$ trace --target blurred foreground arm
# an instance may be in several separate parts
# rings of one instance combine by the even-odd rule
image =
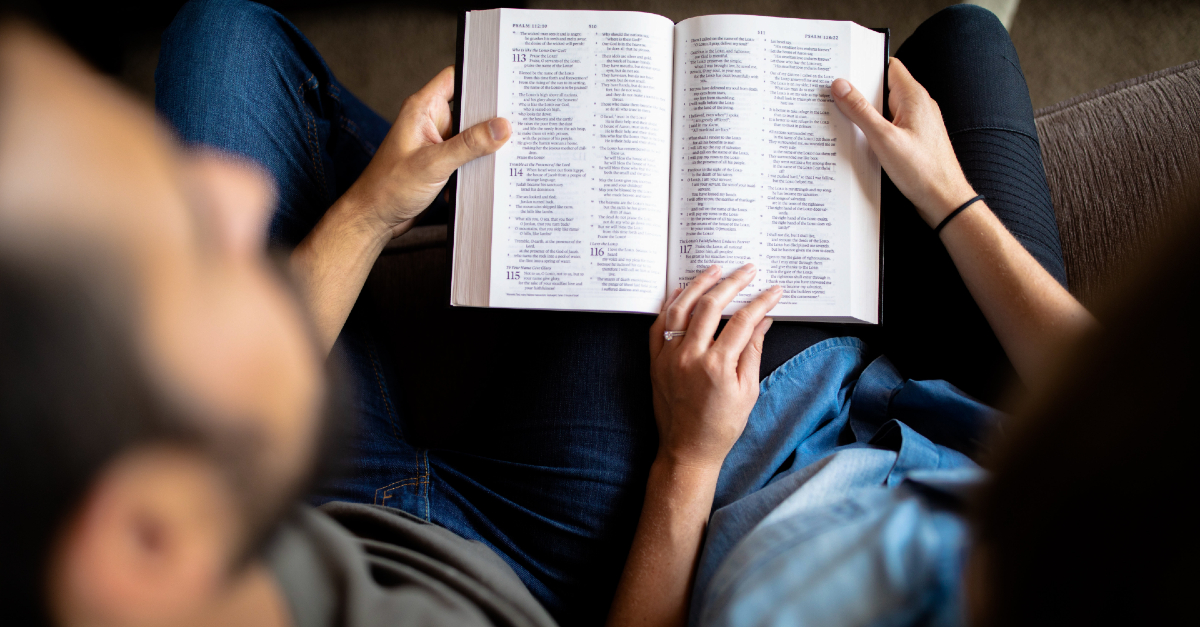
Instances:
[[[964,282],[1024,383],[1033,388],[1046,378],[1062,351],[1097,323],[1088,311],[1044,270],[1003,225],[981,200],[952,219],[939,234]],[[960,204],[977,195],[961,170],[943,122],[940,108],[898,59],[892,59],[889,68],[890,106],[895,122],[886,121],[847,80],[837,79],[830,88],[838,108],[863,131],[886,172],[899,189],[915,206],[925,222],[934,228]]]
[[[476,125],[451,138],[450,104],[454,89],[454,68],[447,68],[417,93],[406,99],[396,121],[366,169],[348,191],[332,205],[311,232],[292,253],[290,264],[317,330],[319,347],[327,354],[339,334],[375,262],[387,242],[409,230],[414,220],[432,201],[454,171],[466,162],[496,152],[508,139],[512,130],[506,119],[498,118]]]

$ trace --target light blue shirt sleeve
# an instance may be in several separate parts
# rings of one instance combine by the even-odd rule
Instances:
[[[981,479],[982,473],[967,454],[1000,415],[944,382],[904,381],[884,357],[866,364],[864,346],[854,338],[834,338],[810,347],[766,379],[745,433],[732,450],[722,470],[709,529],[698,569],[689,616],[690,625],[954,625],[963,622],[959,579],[969,544],[968,526],[957,512],[961,494]],[[895,417],[899,415],[922,426],[932,438]]]

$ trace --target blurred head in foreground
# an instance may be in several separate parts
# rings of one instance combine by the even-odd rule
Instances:
[[[254,561],[249,557],[311,475],[327,393],[321,364],[299,304],[263,251],[264,232],[273,202],[272,184],[257,169],[219,154],[183,152],[152,114],[27,23],[0,17],[0,501],[6,506],[0,529],[0,592],[6,624],[185,624],[231,601]]]
[[[974,623],[982,627],[1041,624],[1175,624],[1194,621],[1191,595],[1197,582],[1197,538],[1190,507],[1200,491],[1192,479],[1200,430],[1200,326],[1197,313],[1200,297],[1200,196],[1188,189],[1164,240],[1149,249],[1149,259],[1133,274],[1101,317],[1107,329],[1071,354],[1053,385],[1028,403],[1030,407],[1005,425],[989,467],[991,479],[977,499],[973,518],[976,544],[968,575]]]

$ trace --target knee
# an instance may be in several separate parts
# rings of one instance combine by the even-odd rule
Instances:
[[[278,13],[266,6],[245,0],[192,0],[181,8],[162,37],[156,83],[187,80],[190,75],[218,72],[226,76],[245,76],[270,58],[289,39],[283,19]]]
[[[192,0],[181,9],[163,35],[158,65],[155,72],[155,108],[187,138],[191,140],[188,122],[196,111],[230,110],[247,99],[247,94],[257,94],[260,99],[271,93],[270,87],[282,81],[295,79],[284,71],[296,56],[297,40],[285,19],[269,7],[244,0]]]
[[[1010,42],[1007,30],[996,15],[982,6],[970,5],[951,5],[936,13],[922,24],[913,35],[935,36],[950,41],[967,41]]]

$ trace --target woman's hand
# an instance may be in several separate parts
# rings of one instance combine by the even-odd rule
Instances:
[[[758,397],[759,369],[763,338],[772,321],[764,316],[778,303],[782,290],[775,285],[732,316],[718,338],[713,339],[723,310],[753,279],[756,270],[749,264],[720,281],[720,268],[714,265],[668,299],[651,329],[650,341],[655,414],[660,437],[659,452],[651,468],[638,528],[608,618],[607,625],[679,626],[685,623],[689,596],[722,462],[742,431]],[[665,342],[664,331],[686,331],[686,335]]]
[[[454,67],[447,67],[418,92],[405,100],[396,121],[368,165],[342,199],[350,202],[378,227],[398,237],[407,227],[407,222],[428,207],[454,171],[470,160],[496,152],[511,136],[511,126],[505,118],[497,118],[475,125],[450,138],[452,118],[449,103],[454,93]]]
[[[651,329],[650,344],[654,408],[660,439],[658,459],[684,467],[718,469],[745,426],[748,416],[758,397],[760,360],[764,335],[772,321],[764,316],[779,302],[782,291],[777,285],[768,289],[732,316],[718,338],[713,339],[724,309],[754,278],[757,270],[748,264],[720,281],[720,267],[712,266],[668,300]],[[666,341],[663,333],[668,330],[688,332],[685,336]]]
[[[892,58],[889,65],[890,106],[894,122],[887,121],[846,79],[837,79],[832,84],[831,91],[838,109],[862,130],[884,169],[900,191],[913,202],[925,222],[933,227],[962,203],[976,195],[962,171],[946,131],[939,106],[898,59]]]

